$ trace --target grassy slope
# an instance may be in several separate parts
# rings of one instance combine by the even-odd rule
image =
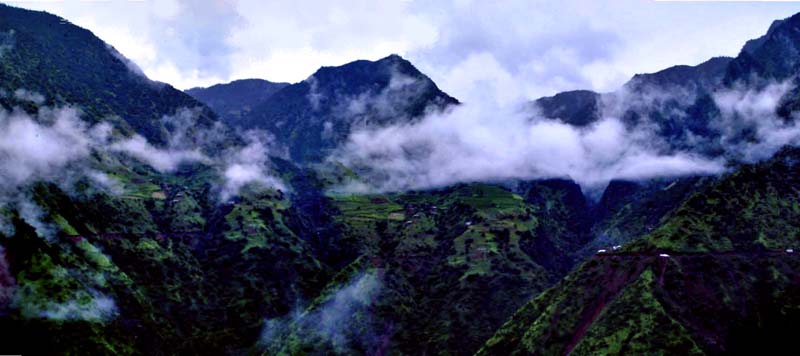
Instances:
[[[737,352],[758,346],[764,350],[789,346],[793,341],[789,335],[800,323],[800,300],[796,297],[800,284],[800,258],[783,250],[797,245],[799,195],[795,183],[800,171],[797,166],[799,151],[791,149],[784,151],[770,161],[745,167],[694,194],[650,234],[615,253],[596,255],[558,284],[524,306],[485,344],[480,353],[559,354],[570,351],[576,354],[677,353],[704,353]],[[671,257],[658,257],[665,252]]]
[[[361,336],[344,348],[312,327],[296,321],[267,347],[270,353],[324,352],[369,353],[387,351],[410,354],[431,353],[467,354],[472,352],[523,302],[556,281],[564,272],[554,267],[549,259],[539,260],[536,254],[526,253],[525,248],[543,250],[538,255],[569,254],[551,241],[554,237],[545,235],[542,218],[548,209],[559,210],[563,200],[553,199],[547,208],[528,203],[520,196],[500,187],[475,184],[454,187],[439,191],[384,195],[340,196],[332,197],[341,214],[338,218],[349,244],[361,252],[361,258],[345,269],[347,277],[375,270],[381,281],[380,293],[365,307],[371,318],[363,318],[364,312],[356,313],[343,324],[370,331],[368,337]],[[350,279],[342,278],[329,286],[330,291],[342,288]],[[548,220],[550,227],[557,222]]]
[[[4,89],[5,95],[0,95],[0,106],[9,111],[13,107],[21,107],[28,111],[37,111],[34,104],[14,99],[12,94],[20,88],[43,95],[45,107],[70,105],[80,109],[84,114],[84,119],[92,123],[103,121],[109,122],[124,134],[139,133],[155,144],[164,143],[169,139],[169,127],[162,122],[162,116],[175,114],[181,108],[197,108],[196,126],[208,128],[216,122],[216,115],[198,101],[166,84],[153,82],[132,70],[126,60],[108,45],[88,31],[51,14],[0,5],[0,34],[7,37],[11,47],[0,56],[0,89]]]
[[[60,230],[50,239],[42,238],[22,220],[15,218],[16,234],[2,241],[11,272],[17,284],[15,302],[0,319],[3,329],[19,337],[7,347],[22,351],[66,352],[78,350],[121,353],[229,352],[248,348],[257,341],[263,318],[286,313],[297,301],[317,294],[331,274],[315,257],[290,221],[295,213],[287,197],[276,191],[250,191],[234,204],[218,205],[211,185],[214,175],[208,168],[195,166],[173,175],[162,175],[140,167],[133,169],[120,168],[112,173],[121,181],[124,192],[116,196],[94,191],[87,186],[68,195],[53,185],[37,184],[30,193],[44,212],[43,222]],[[98,296],[106,296],[115,302],[114,313],[108,317],[96,318],[74,312],[59,320],[44,312],[60,304],[77,303],[77,310],[91,310]],[[22,342],[33,335],[47,335],[47,341],[34,345]]]

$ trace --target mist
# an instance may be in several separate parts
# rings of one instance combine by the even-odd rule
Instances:
[[[782,147],[788,145],[797,146],[800,142],[800,128],[797,123],[797,112],[792,112],[788,120],[777,115],[777,108],[791,91],[795,87],[790,79],[783,82],[770,82],[754,88],[737,85],[731,88],[715,92],[713,96],[714,102],[720,110],[720,118],[713,126],[721,135],[720,141],[726,146],[726,151],[731,158],[748,163],[752,163],[769,158]]]
[[[362,177],[333,189],[348,192],[388,192],[442,187],[458,183],[564,178],[576,181],[585,192],[600,191],[612,180],[634,181],[695,175],[713,175],[726,172],[731,162],[753,162],[768,158],[784,145],[797,144],[800,133],[795,121],[779,118],[776,113],[782,99],[793,86],[788,82],[763,82],[762,86],[737,85],[712,91],[710,95],[720,114],[706,123],[713,134],[702,138],[690,130],[687,122],[701,119],[693,117],[686,110],[705,94],[694,87],[670,86],[624,87],[616,92],[601,95],[598,111],[600,119],[584,127],[573,126],[557,118],[545,118],[531,102],[505,99],[516,95],[488,90],[471,96],[475,101],[451,107],[444,111],[433,111],[419,120],[382,127],[366,127],[353,131],[344,145],[332,153],[328,160],[340,162],[356,170]],[[650,116],[655,112],[685,128],[676,136],[667,136],[661,127],[666,119]],[[363,107],[364,97],[352,102]],[[386,102],[387,98],[379,97],[375,102]],[[638,119],[633,121],[629,118],[633,112]]]
[[[343,286],[337,290],[321,304],[303,312],[293,312],[284,317],[265,320],[259,344],[265,347],[273,345],[281,345],[281,339],[291,335],[307,342],[312,342],[319,338],[329,343],[340,353],[347,353],[355,343],[362,346],[371,344],[371,335],[364,334],[371,328],[365,326],[370,321],[368,308],[378,296],[381,290],[382,284],[378,276],[373,273],[364,273],[353,277],[348,284]]]
[[[607,116],[587,127],[580,128],[555,120],[545,119],[519,102],[508,105],[499,105],[493,100],[479,103],[468,103],[426,116],[417,123],[362,130],[352,133],[347,143],[332,158],[352,167],[366,168],[367,176],[363,183],[354,182],[341,189],[360,191],[392,191],[433,188],[464,182],[487,182],[520,179],[570,178],[587,189],[602,189],[611,179],[641,180],[659,177],[699,174],[715,174],[724,171],[724,162],[720,159],[704,157],[690,152],[669,152],[664,149],[664,143],[651,128],[629,129],[618,117]]]
[[[283,190],[287,189],[281,180],[270,174],[269,157],[269,148],[271,141],[266,134],[254,131],[250,131],[244,134],[248,145],[228,151],[222,158],[222,175],[224,180],[221,188],[220,197],[222,201],[228,201],[234,196],[238,195],[241,189],[249,185],[254,185]]]
[[[39,312],[37,316],[53,320],[77,320],[95,322],[102,322],[110,319],[117,315],[118,311],[115,301],[110,297],[104,294],[91,289],[88,293],[80,298],[73,299],[60,303],[50,301]]]
[[[286,189],[284,184],[270,173],[269,159],[271,144],[268,134],[253,132],[242,133],[246,144],[229,148],[222,153],[210,157],[201,148],[219,146],[227,137],[219,124],[206,129],[194,126],[199,109],[180,109],[173,115],[161,118],[172,134],[166,145],[159,147],[148,142],[143,136],[137,134],[122,138],[107,121],[90,125],[81,119],[80,108],[66,106],[53,108],[41,106],[36,114],[30,114],[18,109],[11,111],[0,110],[0,233],[7,236],[15,234],[10,212],[15,210],[20,218],[34,228],[40,237],[51,239],[58,230],[43,220],[46,215],[24,190],[36,181],[56,183],[63,191],[70,192],[78,179],[85,178],[101,191],[116,195],[124,194],[124,186],[106,173],[91,167],[92,152],[102,152],[128,156],[145,164],[162,173],[172,172],[185,163],[200,163],[211,167],[218,172],[219,200],[226,201],[238,194],[244,186],[253,186],[276,189]],[[40,94],[23,89],[16,89],[12,95],[17,99],[40,104],[46,99]]]
[[[142,136],[136,135],[132,138],[111,144],[108,148],[112,151],[122,152],[132,156],[146,163],[155,169],[160,172],[173,172],[180,164],[192,162],[201,162],[209,160],[199,149],[186,150],[164,149],[160,149],[153,146]]]

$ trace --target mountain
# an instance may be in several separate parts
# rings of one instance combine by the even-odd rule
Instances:
[[[792,88],[787,93],[777,111],[778,115],[787,120],[793,120],[791,113],[800,108],[800,86],[797,81],[797,74],[800,63],[796,58],[800,52],[800,40],[797,35],[800,30],[800,13],[788,18],[773,22],[765,36],[749,41],[728,68],[724,82],[730,86],[740,85],[747,85],[763,87],[772,83],[789,82]]]
[[[616,92],[601,94],[583,90],[565,92],[535,100],[533,104],[544,117],[559,120],[572,125],[587,126],[607,116],[619,116],[630,127],[653,121],[660,129],[659,135],[668,138],[668,142],[675,143],[677,148],[687,148],[679,144],[686,139],[682,137],[687,131],[702,137],[711,135],[708,124],[716,108],[709,94],[722,87],[726,74],[734,59],[726,57],[716,57],[695,66],[680,65],[668,68],[658,72],[646,74],[637,74],[620,89]]]
[[[0,5],[0,101],[5,111],[29,114],[36,134],[61,128],[48,120],[48,111],[63,105],[76,108],[77,128],[103,122],[114,126],[113,136],[124,139],[139,133],[147,141],[131,141],[144,153],[166,161],[183,149],[204,151],[204,160],[160,172],[145,162],[108,149],[100,143],[89,145],[87,157],[55,172],[52,176],[34,176],[17,186],[3,183],[0,196],[0,328],[3,335],[3,349],[20,353],[58,354],[63,353],[124,354],[232,353],[251,347],[258,339],[264,318],[286,314],[300,300],[312,299],[335,273],[315,256],[312,244],[303,238],[313,234],[313,229],[293,205],[292,196],[273,188],[245,186],[231,202],[220,202],[223,160],[213,154],[241,148],[240,142],[207,106],[166,84],[149,81],[129,61],[91,33],[53,15]],[[14,158],[3,153],[0,158],[4,168],[24,170],[26,165],[14,165]],[[288,177],[293,173],[291,166],[275,169]],[[172,142],[181,139],[186,147],[172,148]],[[3,115],[3,125],[16,118]],[[83,135],[82,130],[71,130],[70,135]],[[51,155],[72,147],[58,147]]]
[[[727,159],[740,160],[739,153],[725,151],[730,147],[751,143],[757,140],[758,125],[736,113],[722,112],[731,108],[721,108],[719,101],[735,95],[766,95],[765,90],[774,90],[775,85],[785,85],[789,88],[780,100],[780,104],[774,113],[760,113],[765,116],[775,114],[788,123],[794,120],[791,113],[800,107],[800,87],[796,79],[800,64],[797,60],[800,47],[800,37],[796,35],[800,27],[800,16],[795,16],[774,22],[766,34],[760,38],[749,41],[735,58],[715,57],[695,66],[674,66],[655,73],[636,75],[618,91],[600,94],[587,91],[571,91],[535,100],[532,104],[544,117],[579,126],[586,126],[605,118],[618,118],[631,130],[642,128],[653,132],[666,151],[690,152],[701,156],[716,157],[725,155]]]
[[[748,40],[745,44],[742,49],[743,52],[747,52],[752,55],[771,35],[775,29],[783,24],[787,20],[783,19],[784,20],[776,20],[772,22],[765,35],[755,39]]]
[[[90,32],[56,16],[41,12],[25,10],[0,4],[0,36],[4,43],[0,63],[1,87],[6,95],[0,95],[0,104],[6,111],[18,105],[29,110],[36,110],[35,106],[21,94],[36,93],[42,96],[38,105],[53,106],[70,104],[81,108],[85,120],[91,123],[106,121],[111,123],[124,134],[140,133],[152,143],[165,144],[170,139],[170,129],[161,119],[175,114],[180,108],[198,108],[195,124],[200,127],[211,127],[217,120],[214,113],[198,101],[167,84],[155,82],[147,79],[135,65]]]
[[[693,90],[700,92],[708,91],[718,86],[722,81],[726,73],[726,69],[733,60],[733,58],[727,57],[715,57],[695,66],[682,65],[674,66],[654,73],[644,74],[636,74],[629,82],[625,84],[625,88],[629,90],[638,91],[644,90],[649,86],[661,88],[678,87]]]
[[[238,120],[250,113],[252,109],[266,100],[278,91],[289,85],[288,83],[275,83],[259,79],[246,79],[242,80],[238,80],[225,84],[219,84],[204,88],[194,88],[184,91],[199,101],[204,103],[220,116],[222,120],[230,124],[236,124]]]
[[[595,223],[591,234],[595,236],[578,254],[590,258],[558,283],[527,303],[488,340],[478,354],[717,354],[762,352],[790,347],[791,338],[787,332],[800,324],[799,301],[795,296],[800,286],[798,271],[796,221],[797,196],[796,179],[799,150],[787,147],[767,162],[742,166],[720,178],[685,178],[660,182],[612,182],[590,214]],[[582,93],[582,99],[565,100],[576,92],[564,93],[557,113],[547,107],[557,96],[538,101],[546,116],[580,124],[590,123],[599,116],[591,110],[595,99],[606,105],[625,100],[641,103],[648,93],[662,93],[660,100],[629,107],[623,117],[632,127],[646,118],[657,122],[668,141],[680,148],[681,132],[687,130],[712,138],[718,136],[708,125],[721,117],[712,94],[733,90],[759,90],[772,82],[788,80],[795,89],[796,62],[797,16],[775,22],[764,37],[749,42],[736,58],[716,58],[695,67],[678,66],[649,75],[637,75],[625,86],[623,95]],[[779,110],[788,121],[796,106],[799,90],[789,89]],[[684,102],[670,94],[688,89],[694,93]]]
[[[317,299],[304,310],[270,321],[269,339],[265,340],[267,354],[328,353],[353,354],[373,354],[391,351],[403,354],[430,354],[445,351],[454,354],[471,354],[523,302],[557,281],[575,264],[569,258],[572,246],[580,244],[579,237],[565,234],[571,229],[570,215],[561,213],[571,210],[572,199],[583,199],[582,195],[563,194],[562,189],[578,186],[562,181],[530,185],[528,199],[501,187],[482,184],[461,185],[436,191],[380,195],[345,195],[332,197],[340,213],[336,216],[347,239],[336,242],[343,251],[359,251],[360,256],[340,273]],[[539,202],[547,198],[547,207]]]
[[[533,102],[534,106],[538,108],[543,116],[552,119],[558,119],[568,124],[578,126],[586,126],[600,119],[600,114],[601,94],[586,90],[578,90],[559,93],[553,96],[540,98]]]
[[[534,100],[532,104],[546,118],[557,119],[569,124],[577,126],[586,126],[603,118],[604,112],[604,105],[612,105],[618,101],[636,100],[636,96],[656,92],[687,91],[697,95],[705,94],[720,86],[727,72],[726,71],[733,59],[728,57],[716,57],[695,66],[681,65],[675,66],[653,73],[637,74],[626,83],[618,93],[607,93],[603,94],[585,90],[579,90],[562,92],[550,97],[545,97]],[[627,115],[629,120],[637,121],[629,116],[640,114],[632,110]],[[660,107],[644,107],[657,111],[665,111]],[[674,122],[674,119],[666,119],[663,121]],[[616,97],[623,96],[622,100]],[[664,114],[656,112],[659,116]]]
[[[479,354],[595,354],[599,353],[696,354],[742,353],[784,350],[793,343],[791,333],[799,324],[800,259],[792,251],[798,248],[798,199],[796,183],[799,176],[800,149],[792,148],[784,150],[769,161],[745,167],[706,185],[695,193],[648,235],[619,250],[598,253],[553,287],[525,305],[485,344]]]
[[[750,82],[755,79],[766,80],[776,80],[781,81],[796,75],[800,62],[797,58],[800,50],[800,38],[796,35],[800,25],[800,13],[783,20],[775,21],[764,36],[748,42],[739,54],[732,62],[728,69],[724,80],[726,84],[731,85],[741,81]]]
[[[293,320],[295,313],[321,311],[350,293],[353,280],[380,284],[379,296],[368,307],[368,319],[350,322],[376,332],[347,331],[355,338],[342,346],[339,338],[301,339],[321,351],[324,344],[347,351],[378,344],[360,338],[373,335],[392,337],[392,347],[413,353],[447,348],[462,354],[471,353],[521,304],[558,280],[574,263],[568,250],[579,242],[562,243],[567,206],[582,197],[576,184],[542,184],[542,189],[529,189],[524,198],[505,188],[481,184],[453,187],[437,191],[390,195],[325,196],[326,180],[322,173],[299,168],[292,161],[273,159],[272,167],[288,186],[287,193],[276,189],[245,189],[232,202],[218,202],[218,171],[206,164],[183,165],[173,172],[159,172],[138,161],[118,161],[100,150],[91,164],[119,183],[119,192],[103,191],[84,179],[74,188],[39,180],[19,189],[39,212],[33,220],[20,205],[5,206],[0,212],[12,222],[11,232],[2,240],[0,324],[11,351],[43,353],[239,353],[267,348],[293,348],[295,343],[264,344],[272,321]],[[334,111],[343,104],[361,100],[365,105],[344,119],[366,125],[368,120],[414,120],[424,113],[429,104],[456,104],[406,61],[394,56],[375,62],[360,61],[337,68],[322,68],[312,80],[320,93],[328,93],[334,99],[320,100],[319,110]],[[141,84],[174,92],[172,88],[148,81],[125,68],[126,72],[97,72],[104,82],[114,82],[127,75]],[[302,83],[284,87],[266,100],[277,106],[276,95],[291,99]],[[305,324],[282,328],[280,338],[308,334]],[[61,52],[30,52],[41,62],[60,60]],[[44,96],[61,99],[41,105],[90,105],[83,101],[71,101],[49,93]],[[26,71],[29,92],[47,87]],[[43,66],[40,76],[55,79],[58,69]],[[115,119],[89,113],[83,118],[91,123]],[[118,105],[116,115],[125,118],[130,106]],[[112,56],[115,61],[96,66],[125,65],[125,59]],[[34,345],[23,342],[37,335],[45,340]],[[13,97],[6,97],[9,106],[26,105]],[[559,189],[570,189],[569,197],[562,202]],[[165,113],[177,111],[182,103],[163,108]],[[70,93],[69,87],[55,87],[52,92]],[[45,237],[40,227],[51,227],[53,233]],[[175,96],[202,105],[175,90]],[[487,285],[510,291],[500,295]],[[94,82],[91,92],[106,90]],[[58,31],[71,25],[58,20]],[[304,105],[310,105],[305,94],[298,97]],[[37,104],[25,106],[31,111],[41,109]],[[548,199],[547,211],[537,206]],[[488,303],[499,306],[490,310],[482,307]],[[145,129],[130,127],[130,135]],[[159,115],[151,121],[160,128]]]
[[[412,121],[422,116],[429,110],[441,110],[458,102],[438,88],[432,80],[417,70],[411,63],[395,54],[377,61],[357,61],[338,67],[323,67],[304,81],[284,87],[256,106],[238,121],[229,123],[236,127],[247,129],[257,128],[266,130],[276,137],[277,142],[286,146],[293,161],[302,163],[319,161],[326,157],[327,152],[345,141],[351,131],[365,127]]]
[[[611,182],[598,198],[588,197],[579,185],[567,179],[460,184],[428,190],[364,195],[331,190],[359,174],[335,162],[316,164],[356,129],[416,121],[429,112],[459,104],[400,56],[323,68],[303,82],[288,85],[249,80],[190,91],[216,111],[167,85],[148,81],[131,63],[88,32],[52,15],[2,6],[0,20],[0,101],[6,110],[41,111],[67,104],[82,110],[85,123],[111,122],[124,138],[141,133],[167,156],[175,152],[168,144],[183,134],[166,118],[190,107],[200,131],[227,134],[229,127],[266,130],[289,149],[289,157],[272,157],[234,142],[202,160],[163,171],[95,144],[87,158],[48,177],[31,179],[0,194],[0,230],[0,331],[3,351],[24,354],[396,354],[670,354],[777,353],[789,349],[800,320],[800,267],[797,256],[800,213],[800,148],[785,148],[770,160],[753,164],[730,163],[725,175]],[[760,83],[726,79],[735,63],[772,63],[768,53],[791,53],[794,20],[777,21],[764,38],[748,43],[737,59],[717,58],[695,67],[679,66],[637,77],[616,93],[567,92],[537,101],[545,115],[579,126],[591,125],[610,104],[623,104],[618,116],[628,125],[656,122],[661,136],[680,146],[684,128],[704,129],[721,115],[711,95],[717,90],[760,88]],[[225,161],[239,150],[257,157],[281,185],[245,185],[232,197],[222,200],[220,191],[229,172],[250,174],[251,162]],[[784,103],[794,103],[800,96],[796,88],[785,94]],[[785,68],[785,64],[741,66],[735,68]],[[111,187],[97,184],[97,171]]]

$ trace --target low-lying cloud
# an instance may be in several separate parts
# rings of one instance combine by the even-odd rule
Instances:
[[[103,143],[96,138],[100,125],[90,127],[80,119],[80,110],[68,107],[54,109],[41,107],[37,114],[33,116],[19,110],[11,112],[0,111],[0,234],[10,236],[14,234],[14,227],[10,220],[10,210],[16,211],[20,218],[35,229],[39,236],[50,240],[58,229],[43,221],[45,214],[24,189],[29,184],[40,181],[53,182],[66,189],[71,185],[74,176],[82,175],[86,171],[91,171],[85,164],[93,149],[98,149]],[[41,96],[38,94],[25,91],[25,95]]]
[[[777,109],[793,88],[792,80],[788,80],[784,82],[766,84],[755,88],[737,86],[714,93],[713,99],[720,111],[720,118],[713,126],[721,135],[721,142],[726,146],[728,155],[737,160],[750,163],[769,158],[780,148],[787,145],[800,145],[800,127],[797,122],[797,113],[792,113],[788,119],[777,116]]]
[[[380,191],[390,191],[439,187],[462,182],[497,181],[516,179],[570,178],[587,188],[601,188],[611,179],[626,179],[635,180],[691,174],[715,174],[725,169],[722,161],[688,153],[664,153],[650,131],[630,131],[618,118],[605,118],[585,128],[579,128],[554,120],[539,118],[531,120],[529,112],[509,107],[464,104],[446,112],[430,115],[418,123],[358,131],[352,134],[349,141],[334,157],[351,166],[367,168],[366,185],[345,187],[348,189],[376,189]]]
[[[55,320],[75,320],[95,322],[101,322],[109,320],[113,318],[119,313],[114,299],[104,294],[94,290],[90,290],[87,295],[80,299],[72,299],[62,303],[58,303],[50,301],[39,311],[38,316],[48,319]]]
[[[365,273],[356,276],[349,283],[338,290],[323,304],[311,310],[301,313],[293,313],[285,317],[266,320],[262,332],[259,344],[265,347],[276,346],[283,346],[282,339],[292,332],[302,340],[312,340],[321,338],[330,344],[339,353],[345,353],[352,352],[351,348],[355,343],[364,346],[370,344],[370,335],[365,335],[370,329],[368,325],[370,316],[363,314],[379,295],[382,285],[377,275],[373,273]]]
[[[222,201],[238,194],[241,188],[250,184],[277,189],[286,189],[282,182],[269,173],[269,141],[266,136],[246,132],[247,145],[235,147],[212,157],[202,151],[202,147],[218,146],[226,137],[221,127],[198,128],[195,124],[198,111],[194,109],[180,110],[174,115],[161,118],[172,133],[170,140],[162,147],[155,146],[138,134],[128,137],[114,136],[114,129],[109,123],[103,122],[90,126],[80,118],[82,112],[75,107],[41,108],[33,115],[17,109],[10,112],[0,109],[0,233],[7,236],[14,234],[10,211],[14,211],[44,238],[52,237],[58,230],[44,221],[44,213],[25,191],[26,186],[36,182],[52,182],[68,192],[77,180],[85,177],[98,188],[112,194],[123,194],[123,185],[107,174],[92,167],[90,163],[93,152],[106,152],[125,155],[142,162],[161,172],[172,172],[185,163],[202,163],[218,169]],[[45,100],[40,94],[19,88],[12,93],[16,99],[40,103]]]
[[[39,105],[43,104],[46,98],[41,94],[34,92],[29,91],[21,88],[14,91],[14,98],[21,101],[27,101]]]
[[[241,189],[248,185],[256,185],[275,188],[276,189],[286,189],[283,183],[269,172],[268,138],[264,135],[251,131],[245,135],[249,143],[245,147],[231,151],[223,159],[223,171],[222,175],[224,180],[220,196],[223,201],[226,201],[239,193]]]
[[[79,112],[71,107],[52,110],[43,109],[35,119],[21,111],[10,112],[0,111],[0,182],[0,191],[13,191],[19,186],[33,180],[53,180],[69,164],[89,156],[93,143],[88,133],[89,127],[79,119]],[[41,124],[47,121],[51,124]]]
[[[157,148],[151,144],[143,137],[138,134],[128,139],[113,143],[109,146],[109,150],[126,153],[146,163],[155,169],[161,172],[168,172],[173,171],[181,164],[189,162],[201,162],[209,160],[199,149],[186,150],[164,149]]]
[[[588,191],[601,190],[611,180],[646,180],[652,178],[718,174],[724,171],[731,160],[749,162],[767,158],[784,145],[799,143],[800,129],[794,121],[780,118],[776,113],[779,104],[793,86],[786,82],[749,87],[734,86],[713,91],[710,96],[719,111],[709,119],[693,116],[687,109],[705,95],[693,88],[671,87],[624,88],[617,92],[601,95],[598,121],[584,127],[577,127],[556,119],[543,118],[535,106],[517,103],[504,105],[502,100],[487,99],[452,107],[444,112],[435,112],[416,122],[360,129],[351,133],[347,142],[329,157],[357,169],[363,179],[335,189],[353,192],[388,191],[435,188],[463,182],[488,182],[558,178],[571,178]],[[709,135],[701,137],[691,131],[692,125],[708,125]],[[669,134],[664,131],[665,126],[679,127],[678,132]]]

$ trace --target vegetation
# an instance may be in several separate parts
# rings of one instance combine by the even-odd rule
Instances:
[[[15,201],[0,207],[0,217],[12,223],[0,235],[0,328],[3,352],[33,354],[324,354],[670,354],[779,353],[791,349],[800,318],[800,244],[800,148],[786,148],[767,162],[733,166],[721,177],[688,177],[637,182],[613,181],[596,202],[574,182],[564,179],[461,184],[432,190],[379,194],[350,194],[328,190],[358,176],[358,170],[320,160],[358,125],[417,120],[426,110],[458,104],[408,62],[396,55],[377,61],[359,61],[337,68],[322,68],[308,80],[293,85],[247,82],[191,91],[214,107],[226,123],[245,128],[268,129],[288,150],[288,158],[270,157],[271,169],[287,185],[285,190],[248,185],[229,201],[220,201],[220,170],[204,164],[185,164],[166,174],[124,155],[96,151],[83,164],[108,176],[115,186],[106,190],[79,176],[74,184],[34,181],[11,193],[30,204],[23,209]],[[177,127],[163,117],[194,109],[192,129],[213,129],[221,138],[211,144],[197,138],[206,151],[217,151],[239,141],[209,108],[167,85],[149,81],[116,52],[87,31],[54,16],[0,5],[0,45],[8,47],[0,56],[0,106],[32,112],[51,106],[76,105],[88,123],[108,122],[118,135],[140,134],[156,145],[167,145]],[[797,16],[777,24],[773,34],[749,43],[737,59],[719,58],[694,67],[681,66],[634,78],[629,89],[652,84],[689,85],[701,92],[711,85],[732,85],[734,77],[756,73],[780,80],[795,68]],[[597,93],[572,92],[543,99],[545,112],[581,126],[596,120]],[[414,84],[389,114],[373,104],[352,115],[341,115],[342,100],[386,94],[395,75],[408,76]],[[715,115],[708,95],[701,95],[685,123],[655,112],[664,135],[681,135],[708,123]],[[799,106],[795,89],[782,102],[783,115]],[[27,98],[13,93],[20,88],[41,93],[43,98]],[[248,97],[237,94],[254,87],[265,91]],[[628,112],[626,121],[645,113]]]
[[[800,321],[800,300],[789,295],[797,294],[798,260],[790,250],[797,246],[797,219],[795,215],[798,195],[794,184],[800,150],[785,149],[770,161],[745,167],[694,193],[654,231],[617,252],[596,255],[559,283],[520,309],[481,349],[481,354],[555,354],[572,352],[576,354],[613,354],[644,353],[683,354],[740,352],[791,347],[790,329]]]

